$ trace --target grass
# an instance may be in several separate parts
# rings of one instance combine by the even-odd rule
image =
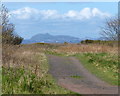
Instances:
[[[50,74],[48,74],[49,66],[45,54],[49,54],[61,56],[73,56],[77,57],[88,70],[103,80],[111,84],[116,85],[118,84],[117,79],[118,81],[117,71],[118,67],[117,66],[118,62],[117,55],[117,47],[106,46],[102,45],[91,45],[93,44],[88,45],[70,44],[46,44],[31,44],[27,45],[21,45],[15,46],[7,45],[3,45],[3,54],[2,52],[3,58],[2,56],[3,62],[3,74],[3,78],[2,82],[4,86],[2,92],[5,94],[54,94],[77,94],[65,89],[58,86],[56,82]],[[76,76],[71,76],[71,78],[81,79],[80,78],[82,77]]]
[[[71,76],[71,78],[81,79],[80,78],[82,77],[80,76],[74,75],[76,76]]]
[[[46,56],[45,55],[43,52],[43,50],[39,47],[31,45],[25,46],[24,45],[16,49],[18,50],[16,52],[15,50],[17,46],[12,46],[11,48],[13,49],[10,49],[10,47],[4,51],[4,56],[3,61],[4,59],[2,70],[3,70],[2,75],[2,85],[3,83],[2,90],[3,88],[2,93],[5,94],[77,94],[72,92],[57,85],[56,81],[54,80],[52,76],[48,73],[49,67]],[[9,56],[9,58],[6,58],[6,56]],[[37,48],[36,49],[36,50],[33,49]],[[15,51],[12,51],[13,50]]]
[[[55,55],[60,56],[66,56],[66,54],[64,53],[59,53],[52,50],[47,50],[46,49],[45,54]]]
[[[90,72],[94,74],[98,77],[104,81],[105,81],[113,85],[118,85],[118,60],[117,47],[106,46],[100,45],[97,46],[93,44],[85,45],[75,45],[74,43],[74,47],[71,43],[71,45],[63,46],[58,47],[57,49],[46,51],[47,54],[50,54],[60,56],[74,56],[79,59],[82,63]],[[77,76],[72,76],[75,77]],[[93,48],[94,46],[95,48]]]
[[[110,54],[106,53],[86,53],[82,54],[77,54],[75,55],[90,72],[94,74],[98,77],[107,82],[113,85],[118,85],[118,62],[117,55],[115,56],[114,54],[114,56]]]
[[[79,53],[106,53],[104,52],[108,53],[117,54],[118,52],[118,46],[112,46],[114,47],[100,44],[66,44],[68,45],[60,46],[55,50],[55,52],[60,53],[76,54]]]
[[[35,94],[69,94],[73,93],[69,91],[58,86],[55,82],[51,75],[47,74],[41,78],[36,76],[35,74],[29,72],[25,72],[27,71],[23,69],[18,68],[20,69],[16,69],[10,68],[9,70],[4,68],[3,70],[3,74],[7,74],[8,75],[4,75],[3,78],[3,93],[10,94],[32,94],[30,93]]]

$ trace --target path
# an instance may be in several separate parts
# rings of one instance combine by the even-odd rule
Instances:
[[[50,69],[49,71],[57,81],[58,84],[63,87],[75,92],[82,94],[118,94],[118,87],[114,86],[112,86],[103,81],[102,81],[98,78],[85,69],[82,64],[80,64],[79,60],[75,59],[77,58],[71,57],[64,57],[49,55],[47,55],[49,64],[50,64]],[[79,76],[82,78],[74,78],[70,76]]]

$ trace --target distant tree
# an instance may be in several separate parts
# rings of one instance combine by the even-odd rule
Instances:
[[[9,20],[9,15],[10,17],[8,9],[2,4],[0,6],[0,23],[1,21],[0,27],[2,32],[1,36],[2,34],[2,43],[5,44],[20,44],[22,41],[24,39],[19,36],[14,34],[14,28],[15,28],[14,24],[10,23]]]
[[[64,44],[68,44],[68,42],[64,42]]]
[[[87,40],[82,40],[81,43],[82,44],[94,43],[94,40],[85,39]]]
[[[102,27],[102,31],[101,34],[105,39],[110,40],[118,40],[120,32],[119,31],[120,19],[119,19],[115,17],[116,18],[112,18],[108,20],[106,20],[105,25],[106,26]]]
[[[79,43],[83,44],[84,42],[84,40],[83,40]]]

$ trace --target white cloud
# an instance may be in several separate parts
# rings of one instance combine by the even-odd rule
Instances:
[[[110,15],[110,14],[103,12],[102,13],[99,9],[95,8],[92,10],[93,17],[94,16],[96,16],[107,17],[105,16],[109,17]]]
[[[42,19],[68,19],[66,18],[78,20],[88,19],[96,17],[102,18],[110,16],[110,14],[105,12],[100,11],[99,9],[95,8],[91,9],[93,8],[85,8],[80,11],[70,10],[66,13],[62,14],[59,14],[57,10],[40,10],[28,7],[27,7],[20,9],[9,12],[16,18],[19,19],[37,19],[35,20]]]
[[[26,7],[24,8],[12,11],[9,13],[11,14],[18,19],[29,19],[34,15],[38,14],[40,12],[38,10],[33,8]]]
[[[11,15],[18,19],[41,19],[39,18],[45,19],[54,18],[58,17],[58,14],[56,10],[40,10],[28,7],[26,7],[21,9],[15,10],[10,12],[10,14],[13,14]]]
[[[78,12],[73,10],[69,10],[71,11],[67,11],[69,12],[64,15],[66,17],[71,17],[72,18],[77,16],[78,14]]]
[[[64,14],[64,17],[66,17],[69,18],[67,17],[74,19],[81,19],[79,20],[84,19],[89,19],[92,15],[90,8],[84,8],[83,10],[79,11],[71,10]]]
[[[58,12],[55,10],[40,10],[40,14],[42,15],[44,19],[54,18],[58,17]]]
[[[111,15],[109,13],[103,12],[96,8],[90,9],[92,8],[85,8],[80,11],[76,11],[72,10],[68,11],[69,12],[65,14],[65,16],[71,18],[83,20],[81,19],[89,19],[95,17],[100,17],[101,18],[108,17]]]
[[[80,14],[80,18],[82,15],[83,18],[87,18],[88,19],[92,16],[91,9],[89,8],[83,8],[85,9],[81,10],[79,16]]]

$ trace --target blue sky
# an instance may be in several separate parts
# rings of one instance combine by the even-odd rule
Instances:
[[[15,24],[16,25],[16,29],[15,32],[19,35],[26,39],[28,39],[35,35],[39,33],[49,33],[53,35],[68,35],[77,37],[82,38],[99,38],[100,36],[100,26],[103,26],[106,18],[109,18],[117,15],[118,7],[118,3],[116,2],[96,2],[92,3],[88,2],[70,3],[69,2],[65,3],[52,3],[54,2],[48,3],[39,3],[41,2],[33,3],[26,2],[22,3],[14,3],[6,2],[8,3],[4,3],[9,10],[11,15],[10,17],[11,22]]]

